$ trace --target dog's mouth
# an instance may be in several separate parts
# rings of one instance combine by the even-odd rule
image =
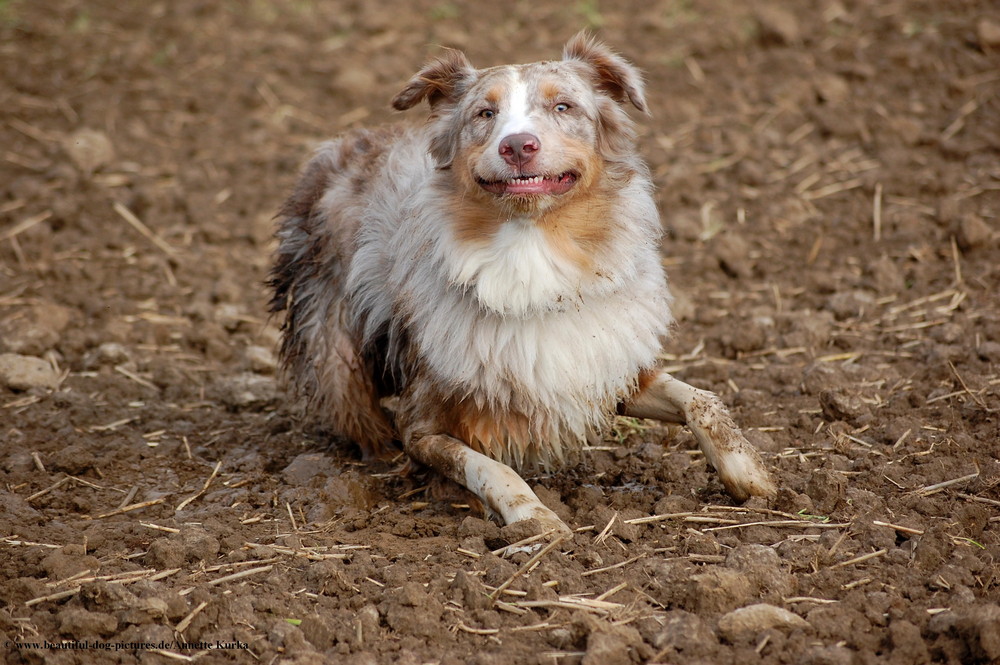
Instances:
[[[535,195],[559,195],[564,194],[574,187],[579,178],[579,174],[574,171],[567,171],[554,176],[532,175],[523,175],[501,180],[489,181],[482,178],[477,178],[477,183],[486,191],[496,195],[530,196]]]

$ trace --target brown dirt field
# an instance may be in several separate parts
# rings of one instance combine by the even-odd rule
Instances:
[[[685,0],[485,3],[421,0],[388,10],[373,2],[293,0],[129,2],[0,1],[0,355],[0,657],[10,663],[515,663],[607,665],[634,663],[1000,663],[1000,12],[993,1],[843,0],[748,4]],[[277,331],[265,308],[273,215],[314,143],[351,126],[402,120],[387,101],[439,43],[462,48],[481,66],[557,56],[564,40],[587,25],[647,71],[652,117],[641,119],[641,149],[655,173],[680,324],[666,361],[684,381],[719,392],[764,456],[782,489],[775,502],[733,505],[687,433],[624,419],[612,438],[588,451],[579,467],[529,481],[577,533],[551,550],[504,548],[527,534],[518,526],[501,528],[473,513],[463,496],[395,463],[363,464],[355,451],[312,432],[275,383],[273,350]]]

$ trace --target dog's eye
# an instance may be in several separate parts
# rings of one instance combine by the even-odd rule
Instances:
[[[495,117],[496,113],[493,109],[483,109],[478,113],[478,117],[485,119],[492,119]]]
[[[566,103],[557,103],[553,108],[554,111],[561,113],[570,110],[570,105]]]

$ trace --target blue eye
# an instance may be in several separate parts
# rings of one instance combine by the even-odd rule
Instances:
[[[569,104],[565,103],[557,103],[553,108],[553,110],[560,113],[568,111],[571,108]]]
[[[492,119],[495,117],[496,113],[493,109],[483,109],[477,114],[481,118],[488,119]]]

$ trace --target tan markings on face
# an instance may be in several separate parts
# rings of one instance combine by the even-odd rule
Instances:
[[[539,92],[543,100],[547,102],[551,102],[557,99],[562,93],[561,88],[554,82],[550,80],[543,80],[539,86]]]
[[[610,233],[608,220],[612,218],[611,202],[615,200],[613,191],[608,191],[613,186],[602,179],[603,163],[599,156],[588,146],[575,141],[566,141],[567,152],[576,153],[570,158],[580,165],[581,178],[563,205],[544,211],[536,222],[543,230],[550,245],[554,251],[583,269],[587,269],[593,264],[593,258],[602,248],[608,240]]]
[[[499,105],[503,97],[504,91],[503,86],[495,85],[487,91],[484,97],[484,100],[491,105]]]
[[[486,146],[482,144],[461,145],[453,163],[451,186],[453,190],[449,192],[448,206],[451,216],[455,239],[461,243],[486,243],[495,234],[504,220],[496,206],[493,195],[484,191],[476,181],[472,165],[481,159]]]
[[[564,132],[553,122],[547,122],[542,136],[543,152],[538,164],[549,174],[572,170],[579,174],[579,180],[571,191],[561,196],[503,200],[498,200],[479,186],[476,177],[505,177],[505,165],[489,166],[499,161],[492,140],[476,141],[466,133],[453,163],[449,205],[455,238],[459,242],[486,243],[493,237],[504,222],[512,216],[538,215],[538,222],[546,231],[555,250],[576,264],[586,267],[590,264],[590,255],[607,237],[601,226],[611,214],[600,198],[589,191],[600,185],[604,171],[603,162],[588,139]]]
[[[455,239],[459,242],[485,243],[490,241],[504,222],[514,216],[532,216],[546,231],[555,251],[581,266],[589,265],[592,251],[607,239],[602,224],[611,214],[591,191],[603,182],[604,163],[597,151],[592,96],[587,95],[587,86],[573,73],[547,64],[515,70],[500,68],[484,78],[463,105],[464,110],[455,119],[463,124],[451,171],[451,190],[448,194]],[[485,191],[478,180],[495,181],[519,175],[499,156],[497,146],[512,123],[519,127],[527,122],[540,140],[542,149],[531,165],[532,174],[553,177],[571,171],[580,178],[569,192],[556,196],[520,197],[498,197]],[[492,122],[478,116],[478,111],[488,105],[494,106],[500,115]],[[573,110],[557,113],[552,107],[554,102],[567,102]]]
[[[573,140],[594,145],[597,133],[594,117],[592,96],[585,85],[574,72],[548,64],[523,67],[508,73],[502,84],[494,84],[503,90],[503,96],[498,105],[499,114],[487,141],[494,146],[511,133],[526,132],[540,138],[541,147],[530,169],[534,174],[554,176],[576,166],[564,162],[565,142]],[[508,166],[493,150],[483,153],[483,160],[473,165],[481,176],[491,179],[512,175]],[[566,111],[554,111],[554,103],[565,102],[570,105]]]

